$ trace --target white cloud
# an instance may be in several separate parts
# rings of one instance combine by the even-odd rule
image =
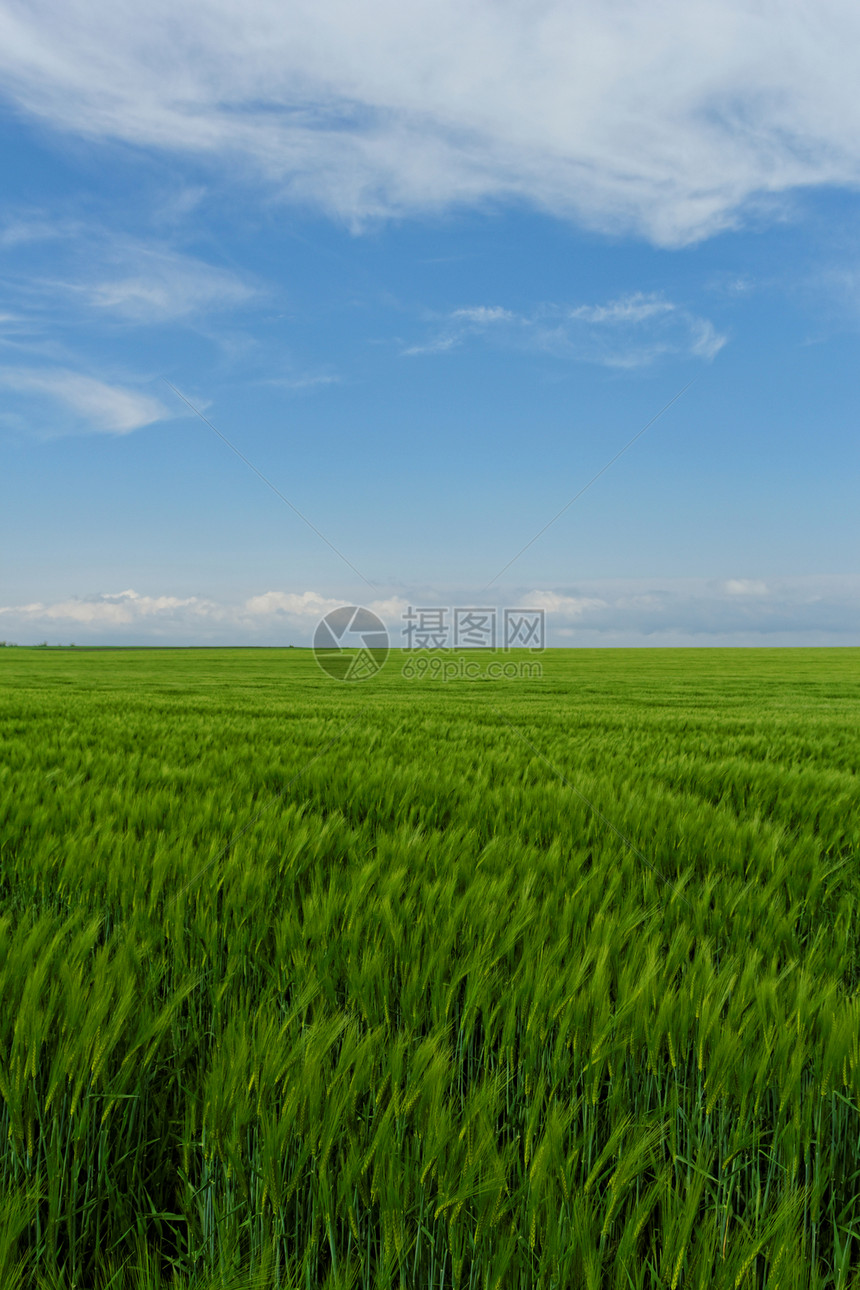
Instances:
[[[338,600],[324,597],[315,592],[291,593],[276,591],[271,591],[252,597],[245,602],[245,611],[252,617],[265,617],[282,614],[301,619],[309,618],[316,621],[332,610],[338,608],[343,602]]]
[[[443,353],[460,346],[468,337],[495,333],[503,338],[510,335],[513,328],[521,328],[526,319],[500,306],[474,306],[459,308],[451,312],[445,320],[442,328],[437,334],[426,341],[406,348],[403,352],[406,357],[426,354]]]
[[[719,295],[735,298],[746,297],[756,290],[768,285],[774,285],[760,279],[754,280],[745,275],[734,275],[723,272],[714,274],[710,279],[707,285],[708,290]]]
[[[91,229],[75,229],[73,238],[75,258],[86,266],[84,271],[60,280],[38,280],[28,284],[29,293],[35,288],[47,299],[61,303],[64,297],[78,303],[82,301],[95,310],[135,323],[147,324],[186,319],[243,305],[257,297],[257,290],[234,273],[171,249],[102,235]]]
[[[554,591],[536,590],[528,593],[523,597],[522,604],[523,608],[543,609],[546,614],[557,616],[566,621],[580,618],[589,611],[606,608],[607,602],[602,597],[560,594]]]
[[[547,644],[580,646],[719,645],[860,645],[860,575],[757,579],[652,579],[595,581],[564,588],[511,589],[497,598],[498,606],[541,608],[546,612]],[[24,642],[70,640],[80,643],[284,644],[309,645],[320,618],[349,601],[314,591],[271,590],[231,603],[199,595],[145,594],[129,589],[120,592],[0,607],[2,635]],[[393,593],[365,604],[385,622],[394,645],[400,643],[404,614],[410,601]],[[453,607],[477,603],[468,593],[423,589],[419,604]]]
[[[522,595],[518,603],[546,610],[549,635],[564,644],[703,644],[860,644],[860,576],[828,576],[763,579],[732,578],[723,580],[689,579],[619,580],[584,584],[568,590],[534,590]]]
[[[455,320],[461,320],[481,326],[490,325],[494,323],[515,321],[516,317],[511,311],[497,306],[479,306],[477,307],[463,308],[455,310],[450,317]]]
[[[193,152],[220,171],[252,168],[293,200],[312,204],[348,221],[513,199],[602,229],[635,231],[665,245],[683,244],[733,225],[747,211],[794,189],[860,182],[860,100],[856,92],[856,51],[860,42],[860,9],[850,0],[631,0],[611,5],[598,0],[415,0],[407,6],[395,0],[292,0],[188,0],[182,5],[152,0],[144,23],[131,0],[4,0],[0,8],[0,70],[8,99],[61,130],[175,151]]]
[[[766,595],[768,590],[767,585],[764,581],[749,579],[729,579],[724,584],[724,589],[727,594],[734,596],[761,596]]]
[[[717,332],[714,326],[709,320],[698,318],[690,318],[691,338],[691,352],[695,355],[710,360],[720,351],[727,342],[727,337]]]
[[[411,346],[403,350],[403,356],[415,356],[446,352],[459,345],[464,337],[464,332],[439,335],[425,343]]]
[[[0,607],[0,615],[13,616],[25,623],[32,622],[53,626],[57,624],[82,626],[88,628],[123,627],[155,619],[175,619],[179,610],[202,619],[221,618],[224,612],[213,602],[194,597],[152,596],[140,595],[132,589],[117,593],[107,593],[91,598],[71,598],[51,604],[34,603],[17,607]]]
[[[95,378],[66,369],[56,368],[0,368],[0,385],[27,395],[48,399],[53,404],[58,404],[74,416],[72,430],[124,434],[167,418],[169,413],[162,403],[153,397],[121,385],[108,384]],[[53,421],[54,432],[59,428]]]
[[[283,616],[296,622],[317,622],[328,613],[342,606],[345,601],[322,596],[316,592],[292,593],[271,591],[252,597],[245,602],[244,613],[252,619],[263,619],[275,616]],[[385,622],[391,623],[405,611],[408,602],[398,597],[390,597],[385,599],[361,602],[369,609],[378,615]]]
[[[139,245],[115,248],[112,258],[120,264],[120,272],[74,286],[95,308],[116,314],[133,322],[147,323],[178,319],[244,304],[255,296],[255,290],[233,273],[186,255]]]
[[[293,374],[264,378],[261,383],[296,391],[309,390],[340,383],[342,378],[339,374],[332,372],[297,372]]]
[[[499,306],[477,306],[457,309],[448,315],[436,335],[403,351],[406,356],[448,352],[472,338],[482,338],[488,342],[553,354],[561,358],[621,368],[644,367],[669,354],[712,360],[728,340],[709,322],[657,294],[633,293],[603,304],[576,305],[544,304],[529,314],[518,314]]]
[[[45,321],[61,317],[72,303],[77,317],[82,303],[98,313],[136,323],[157,323],[193,318],[238,308],[261,297],[261,287],[227,268],[213,264],[161,242],[122,236],[98,224],[74,220],[48,220],[39,212],[23,212],[0,227],[0,251],[12,252],[19,263],[27,244],[52,242],[57,269],[51,278],[33,273],[21,276],[13,271],[4,284],[22,312]]]
[[[634,293],[628,296],[611,302],[605,305],[584,305],[571,309],[569,317],[596,324],[635,324],[673,312],[676,308],[673,304],[658,296]]]
[[[51,220],[38,212],[30,212],[7,220],[0,229],[0,249],[16,249],[31,243],[58,240],[68,237],[78,227],[74,222],[66,220]]]
[[[34,641],[39,635],[56,639],[58,631],[67,637],[74,630],[79,638],[94,640],[189,640],[204,643],[229,643],[235,639],[253,643],[260,637],[309,645],[319,619],[346,602],[311,591],[300,592],[268,591],[235,603],[219,602],[209,597],[141,594],[131,588],[120,592],[81,597],[72,596],[56,601],[0,606],[0,623],[5,634],[15,633]],[[396,595],[364,603],[395,633],[408,603]]]

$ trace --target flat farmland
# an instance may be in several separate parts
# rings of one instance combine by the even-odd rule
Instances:
[[[854,1285],[860,1272],[860,649],[546,651],[540,676],[517,680],[406,678],[397,650],[377,677],[353,684],[330,679],[306,650],[4,650],[0,654],[0,1285],[15,1287],[258,1287],[453,1290]]]

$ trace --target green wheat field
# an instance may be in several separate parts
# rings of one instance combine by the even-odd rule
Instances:
[[[860,1284],[860,649],[547,651],[541,677],[517,681],[404,679],[396,651],[378,677],[353,685],[325,677],[308,650],[34,650],[0,649],[0,1128],[0,1286],[87,1290],[201,1287],[451,1290],[639,1290],[646,1287],[834,1287]]]

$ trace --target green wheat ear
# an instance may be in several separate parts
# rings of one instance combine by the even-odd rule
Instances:
[[[542,688],[493,690],[502,723],[471,689],[416,687],[395,677],[370,695],[322,688],[297,650],[285,661],[230,652],[198,659],[3,651],[13,686],[0,688],[7,733],[0,750],[0,1278],[1,1290],[375,1290],[379,1286],[527,1289],[850,1286],[860,1279],[857,1149],[860,1106],[858,663],[856,652],[548,654]]]

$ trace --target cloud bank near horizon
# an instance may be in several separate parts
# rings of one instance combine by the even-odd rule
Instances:
[[[558,590],[513,588],[499,606],[542,608],[545,612],[549,646],[630,645],[775,645],[810,644],[860,645],[860,575],[767,579],[740,578],[603,581]],[[295,592],[272,590],[230,603],[203,596],[153,595],[127,591],[0,607],[0,630],[6,639],[29,645],[39,642],[89,644],[310,645],[316,625],[325,614],[349,601],[313,591]],[[450,591],[424,592],[420,602],[396,592],[366,603],[387,625],[393,644],[400,645],[403,616],[410,605],[466,607],[472,602]]]
[[[688,245],[753,217],[783,212],[787,195],[814,187],[860,185],[860,100],[856,93],[856,50],[860,41],[860,9],[846,0],[679,0],[579,1],[419,0],[408,6],[385,0],[278,3],[274,0],[190,0],[182,6],[153,0],[144,22],[131,0],[5,0],[0,6],[0,70],[7,102],[58,131],[198,158],[216,177],[226,167],[275,193],[357,227],[371,220],[517,202],[608,233],[634,233],[666,247]]]

